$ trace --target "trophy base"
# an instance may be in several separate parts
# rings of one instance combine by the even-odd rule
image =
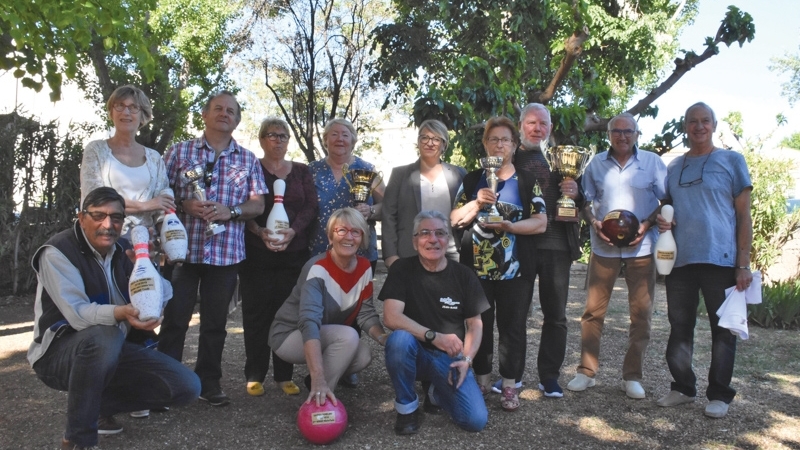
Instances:
[[[214,223],[210,223],[205,232],[206,237],[212,237],[220,233],[224,232],[226,228],[225,227],[224,225]]]
[[[555,220],[561,222],[577,222],[580,220],[578,216],[578,209],[570,207],[558,207],[556,213]]]
[[[478,222],[482,224],[491,224],[500,223],[504,220],[502,216],[498,214],[480,213],[478,217]]]

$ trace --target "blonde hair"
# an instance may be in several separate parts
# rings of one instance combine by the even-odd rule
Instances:
[[[327,150],[327,137],[333,125],[343,125],[348,129],[352,136],[352,146],[350,150],[352,151],[357,143],[358,139],[357,131],[353,125],[349,120],[342,118],[338,118],[336,119],[332,119],[327,122],[324,128],[322,136],[322,143],[323,147]]]
[[[357,210],[353,208],[342,208],[333,212],[326,225],[326,231],[329,241],[331,241],[334,231],[334,227],[338,224],[345,224],[362,231],[362,239],[359,248],[366,251],[369,247],[370,241],[370,231],[369,226],[361,213]]]

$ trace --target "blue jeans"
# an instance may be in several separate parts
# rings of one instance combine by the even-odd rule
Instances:
[[[32,366],[38,377],[50,388],[68,392],[66,439],[81,447],[89,447],[97,444],[97,422],[99,417],[108,417],[117,413],[161,407],[186,405],[196,400],[200,393],[200,383],[198,377],[179,362],[155,350],[126,342],[122,331],[116,326],[95,325],[80,331],[69,329],[53,340],[46,353]]]
[[[451,362],[457,361],[443,352],[424,348],[414,336],[406,331],[398,330],[389,335],[385,348],[385,359],[388,372],[396,393],[395,406],[397,411],[402,414],[415,412],[419,405],[419,400],[415,390],[415,381],[431,382],[434,388],[434,396],[437,404],[444,409],[461,428],[468,431],[482,431],[488,420],[488,412],[482,395],[471,370],[460,388],[456,389],[447,382]]]
[[[696,396],[696,377],[692,367],[694,335],[700,291],[703,295],[711,328],[712,342],[712,350],[706,395],[709,400],[719,400],[729,404],[733,399],[737,391],[730,387],[735,359],[736,336],[727,329],[718,326],[719,317],[715,314],[725,299],[724,290],[736,284],[734,268],[705,264],[690,264],[673,270],[666,278],[668,316],[671,327],[666,353],[667,363],[674,380],[671,384],[671,389],[692,397]]]
[[[200,333],[198,345],[198,353],[195,371],[200,378],[203,392],[220,388],[220,380],[222,376],[221,361],[227,332],[226,328],[229,306],[236,284],[238,269],[238,264],[227,266],[215,266],[204,264],[192,264],[186,263],[175,268],[172,275],[173,297],[166,306],[159,336],[158,350],[178,360],[182,360],[185,338],[197,298],[199,284],[200,302]]]

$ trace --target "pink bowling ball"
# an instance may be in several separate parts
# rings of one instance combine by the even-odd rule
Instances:
[[[335,407],[329,398],[323,405],[317,407],[316,402],[303,403],[298,412],[297,417],[297,425],[300,432],[308,441],[314,444],[321,445],[327,444],[332,442],[341,436],[346,431],[348,420],[346,409],[341,401],[337,399],[337,404]]]

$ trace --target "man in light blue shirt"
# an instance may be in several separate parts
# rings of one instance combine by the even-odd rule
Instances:
[[[639,150],[636,146],[639,134],[637,123],[632,115],[624,113],[610,119],[608,126],[608,135],[612,149],[595,156],[584,172],[582,185],[587,203],[583,210],[584,218],[590,224],[592,251],[588,272],[589,285],[586,308],[581,320],[582,334],[581,360],[575,377],[566,387],[573,391],[582,391],[595,385],[595,376],[599,368],[598,355],[604,319],[614,284],[624,263],[628,294],[631,322],[628,348],[623,365],[623,387],[628,397],[639,399],[646,397],[641,383],[643,360],[649,341],[655,281],[655,267],[652,252],[658,233],[652,227],[661,200],[666,197],[665,187],[666,167],[659,156],[654,153]],[[608,212],[620,209],[632,212],[640,221],[637,237],[626,247],[615,247],[602,230],[603,219]]]

